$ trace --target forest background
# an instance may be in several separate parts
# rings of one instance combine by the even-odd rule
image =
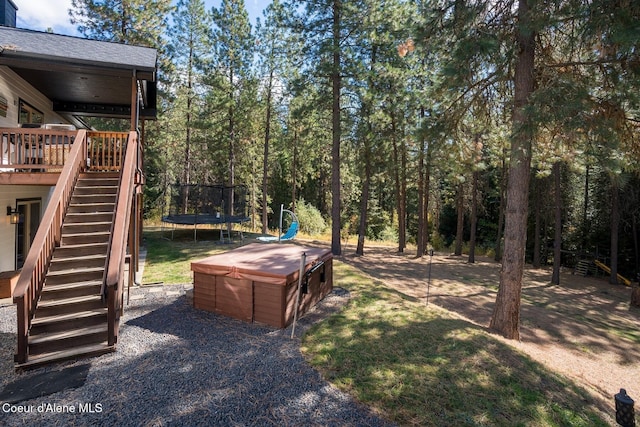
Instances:
[[[412,243],[421,257],[431,248],[451,250],[473,262],[477,250],[503,261],[500,289],[491,327],[514,339],[518,337],[517,309],[506,300],[519,301],[523,262],[554,265],[552,283],[559,283],[560,266],[574,267],[581,258],[598,258],[611,267],[611,282],[618,282],[618,272],[634,279],[640,270],[640,153],[639,138],[640,52],[640,3],[630,0],[273,0],[252,27],[243,0],[222,0],[219,7],[207,9],[202,0],[73,0],[70,15],[80,34],[86,37],[156,47],[159,52],[159,120],[145,123],[145,213],[157,219],[168,210],[168,189],[175,183],[247,185],[251,229],[266,233],[276,225],[280,204],[299,213],[302,230],[314,234],[330,227],[333,254],[340,255],[344,235],[357,235],[356,253],[363,254],[366,240],[393,240],[401,253]]]

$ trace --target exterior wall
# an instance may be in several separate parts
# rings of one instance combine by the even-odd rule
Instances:
[[[5,66],[0,66],[0,96],[4,97],[7,101],[7,117],[0,116],[0,127],[19,127],[18,119],[19,101],[21,99],[28,103],[43,113],[45,117],[45,123],[66,123],[66,121],[52,110],[52,102],[21,78],[9,68]]]
[[[32,199],[41,198],[41,216],[42,216],[50,197],[52,187],[38,186],[21,186],[11,185],[9,186],[1,186],[0,190],[0,272],[7,271],[15,269],[16,235],[16,226],[11,224],[9,218],[6,214],[6,207],[9,206],[15,210],[17,199]]]
[[[0,127],[19,127],[18,119],[19,109],[19,99],[23,100],[44,113],[46,123],[66,123],[61,117],[52,111],[52,102],[22,79],[7,66],[0,66],[0,96],[7,100],[7,112],[6,117],[0,116]],[[8,185],[0,187],[0,272],[15,269],[16,226],[11,224],[6,213],[6,207],[10,206],[14,210],[16,206],[16,200],[21,199],[41,198],[41,217],[46,208],[52,189],[48,186],[27,186]]]

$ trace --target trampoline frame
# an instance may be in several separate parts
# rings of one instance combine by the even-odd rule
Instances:
[[[171,192],[169,196],[169,211],[167,215],[162,215],[161,219],[164,232],[164,224],[173,224],[171,237],[173,241],[176,225],[192,225],[194,232],[194,241],[197,241],[197,228],[198,224],[211,225],[220,225],[220,242],[227,240],[230,244],[233,224],[242,224],[251,220],[246,214],[246,203],[247,187],[243,185],[228,186],[218,185],[188,184],[172,184],[169,189]],[[240,228],[240,237],[244,240],[243,232]]]

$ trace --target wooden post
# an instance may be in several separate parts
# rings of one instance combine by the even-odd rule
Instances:
[[[296,295],[296,301],[294,309],[294,318],[292,328],[291,337],[293,340],[296,325],[297,321],[299,306],[301,288],[303,277],[305,272],[306,260],[306,254],[304,251],[301,256],[300,263],[298,283]]]
[[[131,101],[131,131],[137,131],[138,119],[138,91],[137,78],[137,74],[136,70],[133,70],[132,78]]]

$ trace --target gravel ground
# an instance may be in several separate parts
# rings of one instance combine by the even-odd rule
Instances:
[[[299,348],[301,334],[314,322],[340,308],[349,298],[347,291],[337,289],[298,322],[295,339],[290,339],[291,327],[281,330],[257,324],[250,324],[192,308],[189,286],[165,286],[132,288],[130,305],[126,307],[117,351],[100,357],[65,363],[17,374],[12,366],[15,346],[15,309],[13,305],[0,307],[0,388],[24,376],[85,364],[91,364],[84,386],[11,405],[0,401],[0,426],[198,426],[385,426],[390,424],[328,383],[304,361]],[[19,413],[13,411],[32,408],[32,413]],[[41,404],[58,406],[59,413],[51,406],[42,408]]]

